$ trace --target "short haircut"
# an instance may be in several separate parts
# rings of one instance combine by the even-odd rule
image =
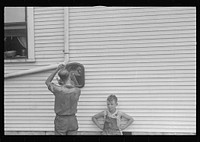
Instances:
[[[118,100],[116,96],[112,94],[108,96],[107,101],[109,101],[110,102],[114,100],[117,104],[117,102]]]
[[[69,76],[69,71],[68,73],[67,69],[63,69],[59,71],[58,74],[58,75],[62,81],[63,81],[67,80]]]

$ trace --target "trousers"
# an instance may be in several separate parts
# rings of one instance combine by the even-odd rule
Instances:
[[[55,128],[55,135],[76,135],[78,130],[78,123],[77,119],[75,115],[56,115],[54,122]]]

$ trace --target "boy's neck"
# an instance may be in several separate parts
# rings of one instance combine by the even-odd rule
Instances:
[[[115,113],[117,109],[115,108],[112,112],[108,110],[111,114],[114,114]]]
[[[65,81],[63,85],[68,88],[73,88],[75,86],[71,83],[71,79],[70,78],[66,81]]]

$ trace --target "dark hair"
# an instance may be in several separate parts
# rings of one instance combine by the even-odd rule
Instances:
[[[63,81],[67,80],[69,76],[69,71],[68,73],[67,69],[63,69],[59,71],[58,74],[58,75],[62,81]]]
[[[118,98],[114,95],[112,94],[108,96],[107,101],[108,101],[110,102],[114,100],[117,104]]]

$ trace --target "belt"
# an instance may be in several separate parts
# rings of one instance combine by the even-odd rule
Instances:
[[[55,114],[58,116],[64,116],[62,117],[67,116],[75,116],[75,114],[71,114],[63,115]]]

